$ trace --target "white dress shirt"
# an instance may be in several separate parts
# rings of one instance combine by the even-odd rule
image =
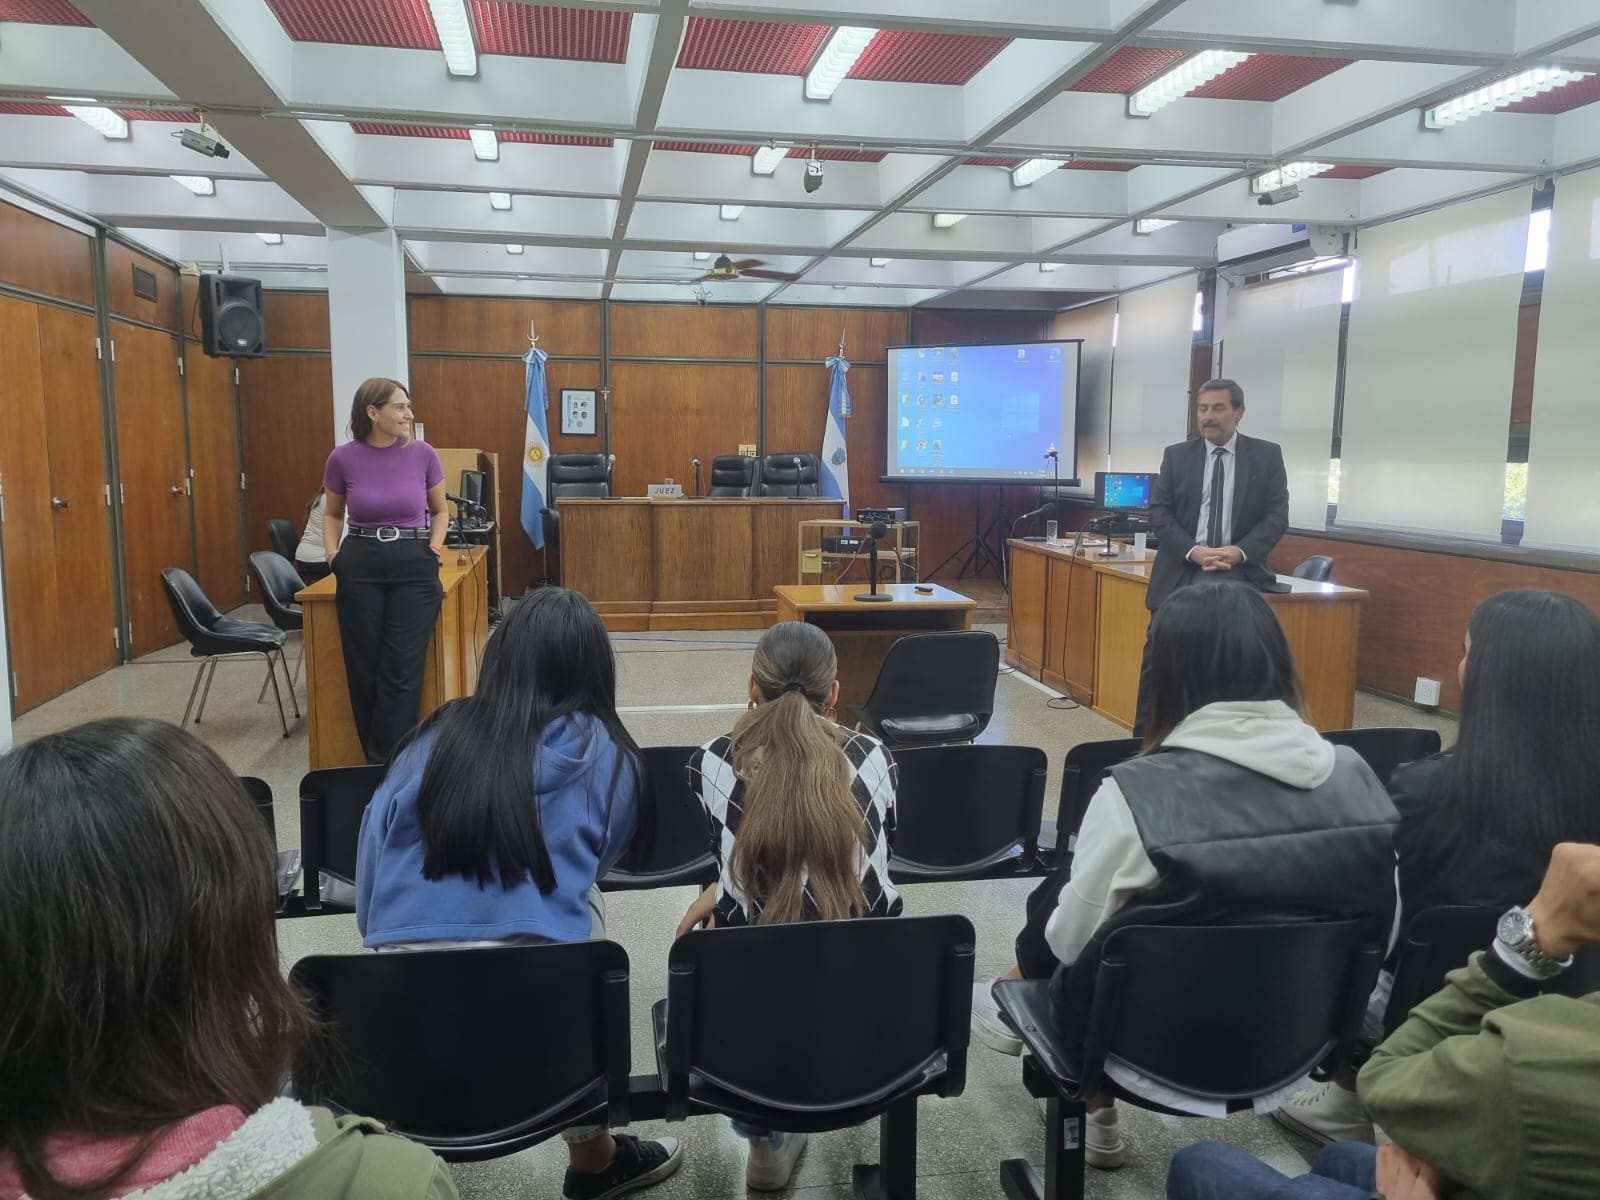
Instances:
[[[1220,535],[1216,541],[1219,546],[1232,545],[1233,533],[1232,527],[1234,491],[1236,475],[1236,455],[1238,435],[1236,431],[1228,442],[1222,445],[1223,491]],[[1195,536],[1196,545],[1204,547],[1208,543],[1212,480],[1216,462],[1215,453],[1217,447],[1207,441],[1201,491],[1199,514]]]

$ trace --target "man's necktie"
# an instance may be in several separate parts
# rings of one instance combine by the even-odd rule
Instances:
[[[1214,461],[1209,498],[1207,544],[1212,547],[1219,547],[1225,544],[1222,535],[1222,530],[1224,495],[1224,457],[1227,452],[1224,447],[1218,446],[1212,452]]]

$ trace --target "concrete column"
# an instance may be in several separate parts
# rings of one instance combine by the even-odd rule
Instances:
[[[383,376],[409,383],[404,258],[400,237],[392,230],[344,230],[327,229],[330,328],[332,357],[334,443],[347,441],[350,408],[358,385],[368,377]]]

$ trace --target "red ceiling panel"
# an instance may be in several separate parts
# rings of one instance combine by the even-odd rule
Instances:
[[[46,116],[70,116],[65,108],[51,104],[41,103],[13,102],[2,102],[0,106],[0,114],[13,115]]]
[[[1127,172],[1140,165],[1136,163],[1089,160],[1076,160],[1064,164],[1062,169],[1094,171]]]
[[[794,24],[690,17],[677,63],[682,68],[773,74],[802,75],[831,31],[828,25]]]
[[[364,122],[355,122],[350,126],[356,133],[370,135],[467,140],[468,131],[460,128]],[[603,138],[512,131],[498,133],[501,143],[514,143],[594,147],[607,147],[613,144],[611,139]]]
[[[436,49],[440,46],[426,0],[266,0],[292,40],[414,49]]]
[[[501,132],[498,139],[504,143],[515,143],[583,147],[610,147],[613,143],[612,139],[600,137],[522,132]]]
[[[1276,101],[1350,64],[1354,60],[1301,56],[1258,54],[1224,73],[1190,94],[1193,98],[1262,101]]]
[[[1097,67],[1070,88],[1074,91],[1130,94],[1190,55],[1182,50],[1135,47],[1123,47],[1116,51]]]
[[[849,73],[851,79],[929,84],[964,85],[1008,43],[1008,39],[1000,37],[954,35],[892,30],[884,30],[873,39]]]
[[[1001,167],[1010,169],[1020,164],[1024,160],[1017,158],[986,156],[975,156],[964,159],[965,165],[992,167]]]
[[[93,23],[66,0],[0,0],[0,22],[11,22],[33,24],[88,27]]]
[[[508,0],[470,0],[478,47],[481,53],[613,63],[625,61],[632,15],[627,13],[515,3]]]
[[[1600,100],[1600,75],[1592,74],[1586,78],[1509,106],[1502,111],[1515,113],[1560,114]]]
[[[117,109],[124,118],[131,121],[155,121],[173,123],[185,123],[198,124],[199,119],[195,113],[189,111]]]
[[[755,146],[747,145],[669,141],[655,141],[652,148],[658,151],[735,155],[747,155],[753,153]]]
[[[880,151],[819,148],[816,153],[817,159],[823,161],[857,162],[872,163],[880,162],[886,155]],[[809,152],[807,147],[793,147],[786,157],[798,159],[805,159]]]
[[[1391,169],[1386,167],[1367,165],[1339,165],[1315,178],[1323,179],[1334,179],[1357,180],[1368,178]]]

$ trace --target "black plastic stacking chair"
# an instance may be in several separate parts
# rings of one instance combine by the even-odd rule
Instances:
[[[386,767],[378,764],[314,770],[303,777],[300,786],[300,810],[304,908],[307,914],[354,911],[354,888],[360,827],[366,808],[385,775]]]
[[[1071,852],[1090,800],[1106,773],[1113,767],[1137,755],[1142,746],[1141,738],[1122,738],[1076,744],[1069,750],[1063,764],[1053,841],[1039,853],[1041,865],[1047,868],[1059,862],[1062,854]]]
[[[301,539],[301,532],[289,520],[274,518],[267,521],[267,531],[273,551],[292,564],[295,560],[296,550]]]
[[[1405,764],[1421,760],[1439,752],[1441,745],[1440,734],[1434,729],[1403,727],[1375,727],[1327,731],[1321,735],[1332,744],[1350,747],[1364,760],[1381,782],[1387,785],[1395,770]]]
[[[978,738],[992,718],[1000,654],[997,638],[985,631],[951,631],[907,635],[892,644],[866,702],[848,707],[860,725],[890,747],[968,742]]]
[[[711,847],[711,829],[705,810],[693,792],[686,777],[686,765],[696,746],[653,746],[642,749],[647,786],[652,789],[655,809],[655,828],[649,861],[636,869],[615,868],[598,882],[603,891],[632,890],[706,884],[716,880],[717,866]]]
[[[1037,871],[1037,847],[1047,774],[1047,755],[1036,747],[959,745],[897,751],[896,830],[889,867],[891,879],[898,883],[1009,878]]]
[[[1291,573],[1292,577],[1318,582],[1325,582],[1329,580],[1334,560],[1330,555],[1313,555],[1298,563]]]
[[[260,589],[263,606],[272,624],[286,634],[303,633],[304,621],[302,610],[294,596],[305,584],[291,562],[273,551],[253,552],[249,557],[250,569]],[[303,640],[289,680],[290,688],[296,686],[304,658]]]

